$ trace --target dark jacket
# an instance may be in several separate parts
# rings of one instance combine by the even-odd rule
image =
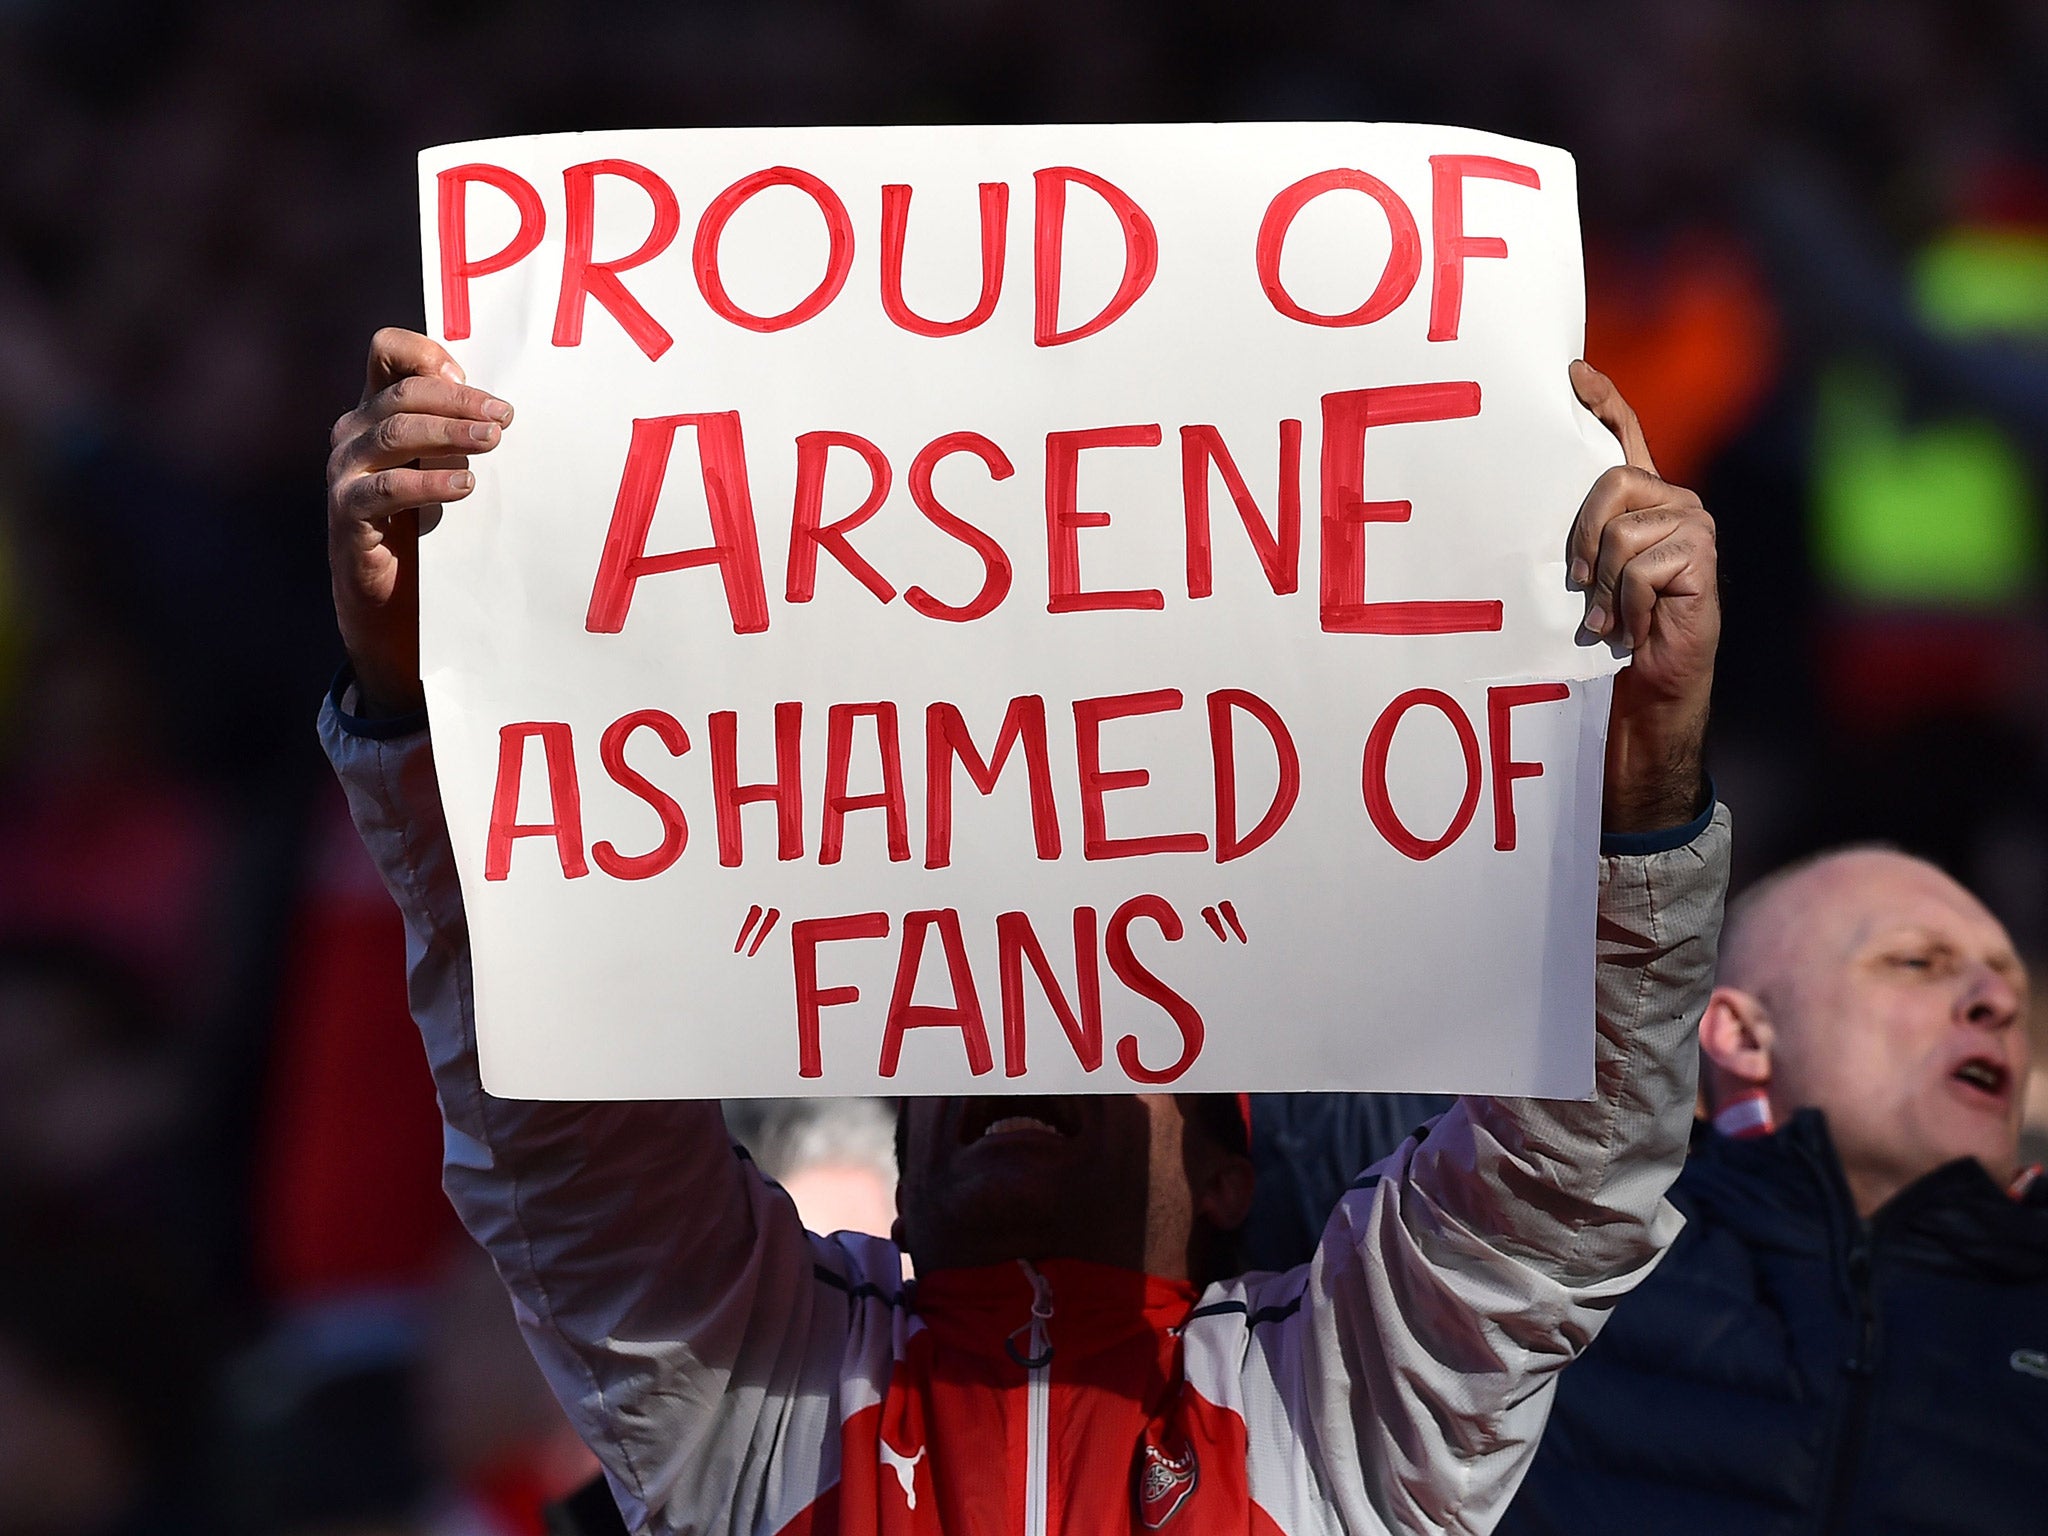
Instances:
[[[1654,1275],[1623,1301],[1586,1355],[1564,1372],[1550,1424],[1524,1488],[1498,1529],[1505,1536],[1710,1533],[1720,1536],[2048,1533],[2048,1180],[2038,1181],[2025,1202],[2013,1200],[1973,1161],[1954,1162],[1905,1189],[1866,1223],[1858,1219],[1821,1115],[1804,1111],[1775,1135],[1739,1142],[1704,1131],[1672,1196],[1689,1223]]]

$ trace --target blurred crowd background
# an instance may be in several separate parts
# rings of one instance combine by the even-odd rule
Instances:
[[[486,1265],[460,1241],[437,1190],[438,1120],[404,1005],[399,931],[313,742],[312,714],[339,654],[325,592],[320,506],[328,424],[355,401],[369,332],[420,316],[413,154],[423,145],[504,133],[607,127],[894,122],[1348,118],[1460,122],[1565,145],[1579,160],[1590,286],[1587,353],[1636,404],[1667,477],[1699,488],[1721,524],[1728,624],[1712,749],[1719,787],[1742,821],[1739,879],[1843,838],[1884,838],[1941,861],[1988,900],[2028,955],[2048,960],[2048,626],[2042,598],[2048,431],[2048,6],[2021,0],[1030,0],[650,0],[570,6],[454,0],[0,0],[0,1520],[0,1535],[539,1532],[541,1505],[590,1475],[530,1366]],[[767,1105],[742,1128],[770,1167],[823,1169],[817,1194],[860,1223],[887,1209],[887,1115],[855,1108],[822,1123]]]

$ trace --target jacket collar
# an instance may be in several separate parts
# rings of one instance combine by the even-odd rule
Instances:
[[[978,1354],[1002,1354],[1006,1342],[1030,1328],[1034,1303],[1042,1291],[1032,1283],[1035,1274],[1051,1311],[1044,1323],[1055,1355],[1066,1365],[1145,1335],[1163,1339],[1186,1318],[1200,1296],[1194,1285],[1122,1268],[1072,1259],[1047,1259],[1030,1266],[1020,1261],[967,1268],[937,1270],[920,1277],[914,1291],[914,1310],[942,1345]]]
[[[2048,1193],[2039,1180],[2024,1200],[2014,1200],[1972,1159],[1960,1159],[1936,1169],[1899,1192],[1866,1223],[1859,1220],[1823,1113],[1805,1108],[1770,1135],[1737,1140],[1697,1127],[1681,1192],[1751,1238],[1794,1251],[1841,1250],[1862,1239],[1932,1266],[2014,1278],[2048,1277]]]

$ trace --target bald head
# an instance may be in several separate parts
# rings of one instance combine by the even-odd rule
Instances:
[[[1906,854],[1889,845],[1872,843],[1848,846],[1814,854],[1786,865],[1751,884],[1728,904],[1721,940],[1718,981],[1754,991],[1802,963],[1801,947],[1813,938],[1815,908],[1824,916],[1845,905],[1845,895],[1854,891],[1859,874],[1918,871],[1950,887],[1974,905],[1974,898],[1935,865]]]
[[[1935,866],[1884,847],[1856,847],[1817,856],[1768,876],[1730,906],[1717,989],[1702,1031],[1710,1094],[1719,1102],[1743,1090],[1766,1092],[1776,1120],[1807,1106],[1825,1111],[1858,1201],[1872,1210],[1905,1184],[1955,1157],[1976,1157],[1997,1176],[2011,1175],[2027,1068],[2026,977],[2003,927],[1973,895]]]

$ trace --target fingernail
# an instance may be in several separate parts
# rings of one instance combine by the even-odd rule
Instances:
[[[458,492],[465,493],[474,488],[474,474],[468,471],[460,471],[453,474],[451,478],[451,487]]]
[[[1570,564],[1568,580],[1573,587],[1582,588],[1589,584],[1590,572],[1587,562],[1580,558],[1573,558]]]
[[[1590,633],[1596,635],[1604,634],[1608,624],[1608,617],[1602,607],[1595,605],[1588,610],[1584,620],[1584,628]]]
[[[440,365],[440,371],[444,376],[457,383],[464,383],[465,376],[460,366],[451,359]]]
[[[513,408],[506,402],[493,398],[483,406],[484,415],[500,423],[509,423],[513,415]]]
[[[469,435],[473,441],[480,443],[487,444],[494,440],[499,429],[491,423],[472,423],[469,429]]]

